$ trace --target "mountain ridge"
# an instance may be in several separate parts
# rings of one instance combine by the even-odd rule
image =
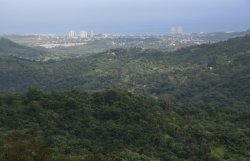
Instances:
[[[141,93],[152,94],[156,96],[165,95],[171,96],[174,100],[185,101],[193,100],[194,101],[202,100],[208,103],[216,102],[218,106],[235,106],[239,105],[246,108],[249,107],[248,96],[243,96],[238,100],[240,94],[240,90],[247,93],[250,86],[248,82],[249,75],[241,76],[245,73],[249,73],[250,45],[250,35],[213,44],[199,45],[181,49],[173,52],[166,52],[154,49],[131,48],[125,49],[113,49],[97,54],[82,58],[72,59],[67,59],[60,61],[39,62],[30,60],[24,60],[17,58],[0,57],[1,67],[0,73],[3,77],[0,78],[2,92],[15,91],[25,91],[32,87],[44,90],[84,90],[95,91],[112,88],[120,88]],[[242,82],[239,86],[239,92],[234,93],[230,84],[237,84],[238,80]],[[19,84],[15,88],[14,84]]]
[[[40,57],[41,55],[46,54],[46,52],[41,50],[39,50],[29,47],[21,45],[18,44],[10,40],[5,38],[1,38],[0,41],[0,56],[7,56],[7,55],[11,56],[15,56],[20,58],[29,59],[36,59]]]

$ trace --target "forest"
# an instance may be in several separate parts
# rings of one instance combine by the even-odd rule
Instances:
[[[240,161],[250,161],[250,40],[250,36],[244,36],[224,41],[187,47],[172,51],[134,47],[113,49],[84,57],[60,60],[37,61],[33,58],[48,54],[42,50],[23,46],[6,39],[0,39],[0,161]]]
[[[167,97],[156,98],[134,94],[124,91],[107,90],[93,93],[75,91],[65,92],[53,92],[45,93],[35,89],[31,89],[26,94],[6,94],[1,96],[0,117],[0,150],[0,160],[7,161],[63,161],[145,161],[158,161],[156,160],[172,161],[248,161],[250,157],[250,110],[244,111],[218,108],[212,106],[200,103],[189,103],[181,104],[174,102]]]
[[[59,61],[35,61],[17,57],[13,55],[3,54],[0,57],[0,92],[24,92],[32,88],[36,88],[45,91],[71,90],[98,91],[106,89],[113,89],[126,90],[134,93],[145,94],[156,96],[168,96],[175,100],[180,102],[191,101],[199,101],[217,106],[241,108],[248,108],[250,103],[250,36],[245,36],[224,41],[212,44],[206,44],[184,48],[178,50],[173,52],[166,52],[155,49],[144,49],[135,47],[124,49],[113,49],[86,57],[73,59],[67,59]],[[11,50],[13,45],[9,45]]]

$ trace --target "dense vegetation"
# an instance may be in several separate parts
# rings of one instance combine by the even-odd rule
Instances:
[[[47,91],[56,90],[82,90],[97,91],[105,89],[125,89],[131,92],[152,94],[156,96],[170,96],[174,100],[182,102],[195,102],[199,101],[221,107],[229,107],[248,108],[250,104],[250,36],[246,36],[218,43],[195,46],[181,49],[174,52],[164,52],[159,50],[153,49],[130,48],[126,49],[114,49],[94,55],[82,58],[59,61],[40,62],[28,60],[7,56],[0,57],[0,88],[1,92],[20,91],[25,91],[32,87]]]
[[[22,58],[31,59],[36,59],[40,57],[42,55],[46,54],[46,52],[42,50],[39,50],[24,46],[20,45],[9,40],[5,38],[1,38],[0,41],[0,56],[14,56]]]
[[[114,49],[80,58],[57,61],[35,61],[40,54],[47,54],[38,50],[22,46],[5,39],[0,40],[0,161],[161,161],[250,161],[250,36],[245,36],[213,44],[207,44],[183,48],[173,52],[168,52],[155,49],[146,49],[135,47],[124,49]]]
[[[177,104],[167,97],[163,97],[156,99],[146,96],[141,96],[125,92],[120,92],[111,90],[102,92],[90,93],[73,91],[69,92],[59,92],[45,93],[35,90],[30,90],[25,95],[11,94],[5,94],[0,96],[0,161],[99,161],[103,160],[108,161],[150,161],[154,160],[175,161],[246,161],[250,160],[250,110],[242,112],[237,110],[223,109],[215,108],[211,106],[202,104]]]

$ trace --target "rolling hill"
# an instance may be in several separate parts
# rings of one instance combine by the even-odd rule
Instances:
[[[18,44],[5,38],[1,38],[0,41],[0,56],[15,56],[20,58],[31,59],[37,59],[42,55],[46,54],[46,52],[45,51],[39,50],[32,48],[21,45]]]
[[[105,89],[125,89],[133,93],[140,93],[151,94],[157,96],[169,96],[175,101],[200,101],[226,107],[242,107],[249,108],[250,70],[250,35],[212,44],[208,44],[189,47],[180,49],[174,52],[164,52],[159,50],[153,49],[130,48],[126,49],[114,49],[87,57],[75,59],[68,59],[60,61],[39,62],[30,60],[21,59],[16,57],[4,56],[0,57],[1,70],[0,71],[1,76],[0,81],[1,92],[8,92],[25,91],[31,88],[36,88],[47,91],[56,90],[80,90],[97,91]]]
[[[44,161],[140,161],[248,161],[250,157],[250,116],[250,35],[216,43],[183,48],[173,52],[168,52],[155,49],[130,48],[124,49],[115,49],[76,59],[67,59],[59,61],[37,61],[33,59],[20,58],[20,55],[25,54],[39,55],[35,49],[23,47],[6,40],[2,40],[2,44],[6,43],[1,50],[6,54],[0,55],[0,160],[13,161],[19,160]],[[7,54],[12,52],[18,55]]]

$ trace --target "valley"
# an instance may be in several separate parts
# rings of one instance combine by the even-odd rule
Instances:
[[[18,44],[6,38],[0,40],[0,160],[7,161],[14,161],[18,160],[31,161],[134,161],[236,161],[248,161],[250,157],[250,122],[249,118],[250,114],[250,36],[246,35],[218,42],[180,47],[173,50],[157,47],[129,46],[109,49],[110,46],[95,53],[65,56],[72,50],[85,52],[82,47],[46,49]],[[67,54],[57,59],[45,59],[52,51],[60,53],[61,49]]]

